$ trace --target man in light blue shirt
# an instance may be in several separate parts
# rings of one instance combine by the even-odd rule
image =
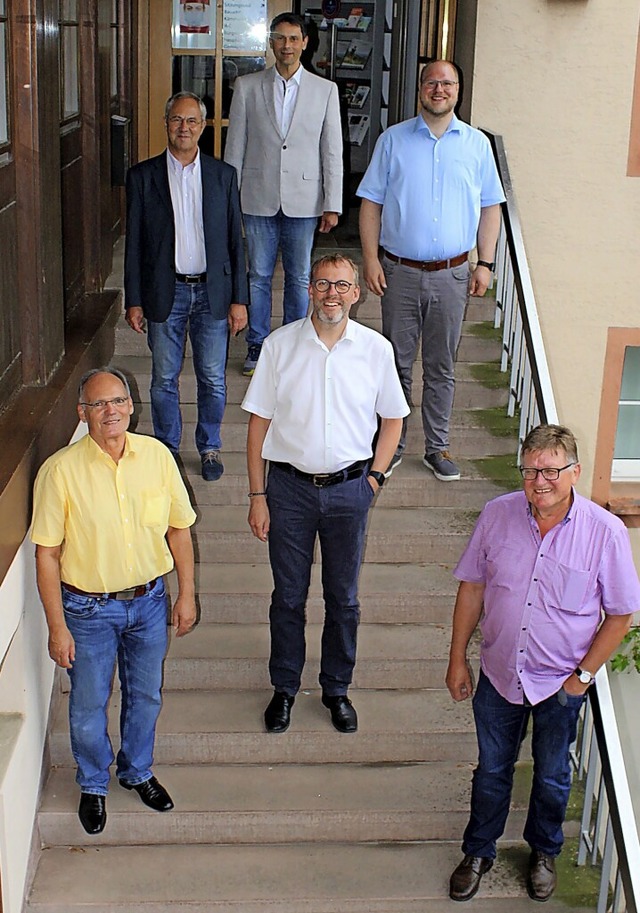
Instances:
[[[459,84],[456,67],[448,61],[434,61],[423,68],[420,81],[421,115],[388,128],[378,140],[372,159],[357,192],[362,199],[360,219],[364,279],[370,291],[382,297],[382,330],[393,346],[399,374],[407,400],[411,402],[412,370],[419,340],[422,335],[423,390],[422,417],[425,440],[424,464],[442,481],[459,480],[461,472],[449,453],[449,424],[454,394],[454,366],[468,294],[483,296],[490,282],[500,223],[500,204],[505,198],[488,140],[482,133],[459,120],[454,114]],[[401,462],[406,436],[406,424],[388,474]],[[471,272],[467,255],[475,246],[479,260]]]

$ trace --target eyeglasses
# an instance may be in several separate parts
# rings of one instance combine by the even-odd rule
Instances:
[[[170,125],[175,127],[180,126],[185,123],[189,129],[196,129],[203,121],[192,117],[187,118],[173,115],[167,118],[167,120]]]
[[[575,461],[559,468],[551,467],[540,469],[519,466],[519,470],[524,480],[532,481],[537,479],[537,478],[539,472],[546,481],[556,481],[559,477],[561,472],[570,467],[576,465]]]
[[[334,286],[338,294],[343,295],[347,294],[354,284],[344,280],[338,280],[334,282],[326,279],[318,279],[311,282],[312,286],[319,292],[323,293],[328,291],[331,286]]]
[[[90,409],[104,410],[110,405],[120,408],[124,406],[128,403],[128,397],[117,397],[107,400],[100,400],[93,402],[81,402],[80,405]]]
[[[427,80],[422,84],[430,90],[433,90],[440,86],[447,91],[450,91],[454,86],[458,85],[458,81],[444,80],[438,80],[430,79],[432,80]]]

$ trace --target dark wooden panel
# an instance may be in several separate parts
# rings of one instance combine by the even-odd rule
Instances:
[[[16,236],[17,226],[17,206],[15,200],[0,210],[0,274],[0,403],[6,400],[21,384],[21,348],[17,280]]]
[[[81,299],[84,293],[84,253],[85,231],[91,229],[87,227],[88,218],[95,215],[92,204],[85,210],[83,187],[83,160],[77,157],[61,170],[61,195],[62,219],[64,297],[67,320]]]

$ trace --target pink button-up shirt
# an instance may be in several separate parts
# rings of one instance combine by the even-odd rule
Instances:
[[[633,560],[627,530],[618,518],[574,492],[574,500],[565,519],[542,538],[523,491],[497,497],[484,507],[470,540],[453,574],[461,581],[484,584],[484,610],[480,624],[482,636],[481,667],[499,693],[511,703],[522,703],[525,696],[534,705],[554,694],[585,657],[602,619],[602,614],[623,615],[640,610],[640,585]]]

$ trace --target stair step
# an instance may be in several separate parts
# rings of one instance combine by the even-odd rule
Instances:
[[[268,686],[262,690],[223,692],[166,691],[158,724],[155,747],[156,764],[252,764],[258,759],[264,763],[331,764],[435,761],[474,762],[478,756],[470,703],[454,703],[443,688],[435,690],[352,690],[351,695],[359,717],[359,730],[352,734],[340,734],[332,728],[328,712],[321,703],[318,689],[300,692],[293,707],[291,726],[285,734],[271,734],[264,731],[263,714],[272,694]],[[56,767],[73,765],[69,742],[68,719],[68,695],[64,695],[58,708],[50,739],[51,760]],[[114,743],[118,745],[119,693],[114,692],[109,709],[110,730]]]
[[[187,913],[441,913],[455,907],[448,897],[448,876],[461,858],[457,843],[438,843],[272,846],[96,846],[51,848],[43,851],[27,908],[30,913]],[[499,857],[492,871],[484,876],[479,894],[473,899],[473,913],[531,913],[531,903],[525,890],[526,850],[511,851],[507,858]],[[545,913],[566,913],[567,906],[552,898],[545,906]],[[571,908],[577,913],[587,913],[586,909]]]
[[[39,816],[39,832],[44,845],[58,845],[62,843],[120,845],[179,843],[182,834],[189,833],[190,843],[279,844],[305,842],[449,840],[459,839],[468,818],[471,775],[469,764],[431,763],[427,768],[418,764],[281,765],[155,766],[154,772],[173,797],[176,806],[171,813],[159,814],[145,807],[136,795],[113,783],[107,801],[108,825],[98,838],[86,836],[77,818],[78,789],[71,768],[53,770],[43,796]],[[512,814],[510,828],[515,837],[522,825],[521,816]]]

